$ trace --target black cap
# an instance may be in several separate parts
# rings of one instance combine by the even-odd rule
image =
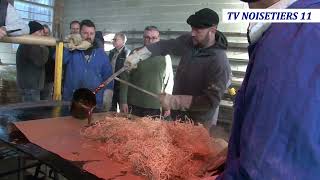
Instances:
[[[29,35],[30,34],[31,34],[37,31],[44,29],[43,24],[42,26],[39,22],[35,21],[30,21],[28,25],[29,25],[30,31]]]
[[[206,28],[210,27],[214,25],[218,25],[219,21],[219,17],[217,13],[211,9],[207,8],[205,8],[198,11],[194,14],[188,17],[187,22],[190,26],[200,28]]]

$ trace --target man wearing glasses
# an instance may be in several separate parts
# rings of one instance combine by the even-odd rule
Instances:
[[[109,54],[109,58],[111,62],[113,73],[116,72],[122,68],[125,60],[128,55],[129,55],[131,51],[125,46],[127,39],[126,35],[123,33],[120,32],[116,33],[113,39],[113,43],[114,49],[111,50]],[[120,94],[120,83],[117,81],[115,81],[114,84],[114,91],[112,101],[112,105],[110,111],[117,111],[119,104],[119,109],[120,107],[120,100],[119,102]]]
[[[148,61],[141,62],[137,64],[137,68],[132,70],[128,73],[122,75],[122,78],[144,89],[157,94],[164,92],[171,94],[173,86],[173,75],[172,64],[170,56],[163,56],[159,55],[159,56],[148,57]],[[147,95],[125,85],[121,84],[120,87],[120,95],[121,111],[127,113],[131,113],[137,116],[143,117],[144,116],[155,116],[160,115],[160,108],[161,106],[159,101],[153,97]],[[156,43],[156,42],[160,41],[160,34],[158,29],[154,26],[149,26],[145,28],[143,37],[145,46]],[[163,112],[164,117],[170,115],[170,110]]]

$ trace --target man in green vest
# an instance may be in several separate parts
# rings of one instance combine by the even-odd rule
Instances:
[[[137,68],[132,70],[128,73],[123,74],[122,78],[144,89],[157,94],[162,93],[167,93],[171,94],[173,87],[173,72],[171,59],[169,55],[165,56],[157,56],[149,57],[148,61],[144,61],[137,64]],[[121,83],[120,88],[120,97],[121,111],[126,113],[130,113],[134,115],[142,117],[145,116],[153,116],[160,115],[160,108],[161,106],[159,100],[156,99],[133,88],[127,86]],[[143,37],[145,46],[160,41],[160,34],[158,29],[154,26],[149,26],[145,28]],[[168,116],[170,114],[170,110],[168,110],[163,113],[164,116]]]

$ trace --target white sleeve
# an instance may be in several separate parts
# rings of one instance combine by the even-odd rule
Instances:
[[[168,94],[172,94],[174,83],[174,79],[173,75],[174,76],[173,72],[172,61],[170,55],[166,55],[165,57],[166,63],[165,73],[164,84],[164,92]]]
[[[19,31],[9,34],[15,36],[19,35],[28,34],[29,34],[30,30],[29,31],[29,26],[22,20],[17,12],[13,6],[9,3],[7,9],[6,21],[6,25],[5,27],[7,31],[19,29],[21,29],[21,31]]]

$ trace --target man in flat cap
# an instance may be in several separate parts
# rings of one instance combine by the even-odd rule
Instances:
[[[223,34],[216,29],[219,22],[219,17],[216,12],[208,8],[204,8],[192,15],[187,19],[187,23],[191,26],[191,33],[184,34],[175,39],[167,40],[162,40],[157,43],[149,45],[130,55],[126,60],[125,65],[130,68],[134,68],[138,62],[144,60],[151,56],[164,56],[168,54],[181,56],[181,60],[177,69],[173,91],[173,95],[163,94],[159,96],[163,108],[172,110],[172,115],[174,119],[189,117],[197,123],[203,123],[205,127],[210,128],[212,120],[229,81],[231,72],[229,63],[225,51],[227,48],[227,41]]]

